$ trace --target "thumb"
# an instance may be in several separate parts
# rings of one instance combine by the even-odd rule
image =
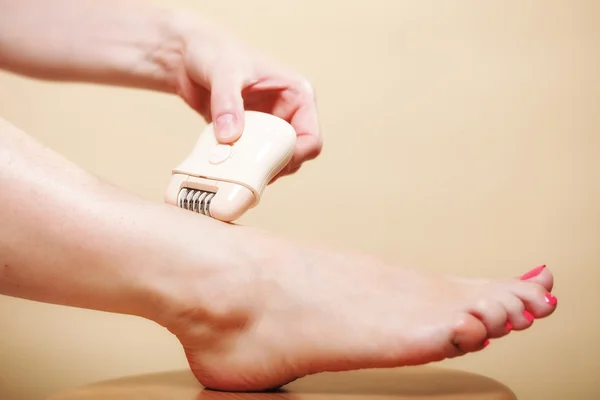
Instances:
[[[222,143],[230,143],[236,141],[240,136],[243,130],[244,124],[244,106],[241,92],[242,88],[241,80],[233,74],[219,74],[213,81],[211,87],[211,117],[214,122],[216,139]]]

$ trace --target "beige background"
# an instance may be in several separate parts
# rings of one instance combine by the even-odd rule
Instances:
[[[395,261],[412,263],[426,269],[466,275],[496,277],[519,274],[543,262],[555,271],[559,309],[552,318],[536,322],[533,328],[494,342],[486,351],[442,364],[487,375],[508,384],[522,399],[600,399],[600,312],[600,265],[600,97],[599,74],[600,1],[432,1],[356,0],[337,3],[320,0],[184,1],[170,1],[213,16],[253,45],[308,75],[317,89],[325,140],[324,154],[295,175],[270,187],[262,205],[241,221],[284,234],[371,251]],[[78,164],[142,196],[160,201],[171,169],[190,149],[205,123],[176,98],[132,90],[35,82],[4,74],[0,76],[0,114]],[[1,297],[0,302],[0,398],[36,400],[64,388],[106,378],[187,367],[179,344],[168,332],[145,320],[41,304]]]

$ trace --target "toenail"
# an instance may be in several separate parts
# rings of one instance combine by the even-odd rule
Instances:
[[[524,311],[523,314],[525,317],[529,322],[533,322],[535,318],[534,317],[529,311]]]
[[[487,347],[490,343],[490,341],[491,340],[487,339],[483,342],[483,347]]]
[[[553,295],[550,293],[546,293],[545,298],[546,302],[552,306],[555,306],[557,303],[557,298]]]
[[[547,265],[542,265],[535,268],[521,276],[521,280],[526,280],[534,277],[540,274],[542,271],[546,266]]]
[[[509,322],[507,322],[505,326],[505,327],[507,331],[511,331],[513,328],[512,324]]]

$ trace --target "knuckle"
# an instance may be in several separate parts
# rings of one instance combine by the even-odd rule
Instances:
[[[314,147],[313,145],[313,150],[311,154],[311,157],[314,158],[318,157],[322,152],[323,148],[323,142],[321,138],[318,138],[316,141]]]
[[[299,171],[300,167],[301,169],[301,164],[298,164],[294,166],[288,171],[288,174],[294,174]]]
[[[315,138],[313,142],[309,147],[305,148],[303,152],[298,157],[300,162],[304,162],[310,160],[312,160],[319,156],[322,152],[323,146],[321,138]]]
[[[490,300],[484,297],[479,297],[474,302],[476,310],[482,313],[486,313],[490,310],[492,306]]]
[[[314,99],[316,98],[316,93],[315,88],[311,81],[306,77],[302,76],[302,77],[298,78],[296,82],[295,86],[298,92],[302,95],[309,98]]]

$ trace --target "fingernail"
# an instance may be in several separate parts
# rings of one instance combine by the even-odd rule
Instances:
[[[490,340],[488,339],[486,339],[483,344],[483,347],[487,347],[490,343]]]
[[[546,293],[545,298],[546,302],[552,306],[555,306],[557,303],[557,298],[553,295],[550,293]]]
[[[507,331],[511,331],[513,328],[512,324],[509,322],[507,322],[505,326],[505,327]]]
[[[547,265],[542,265],[535,268],[521,276],[521,280],[526,280],[534,277],[540,274],[542,271],[546,266]]]
[[[216,123],[215,121],[216,126],[216,130],[219,137],[223,139],[229,139],[235,136],[235,116],[232,114],[223,114],[217,118]]]
[[[534,317],[529,311],[524,311],[523,314],[526,319],[530,322],[533,322],[535,318]]]

